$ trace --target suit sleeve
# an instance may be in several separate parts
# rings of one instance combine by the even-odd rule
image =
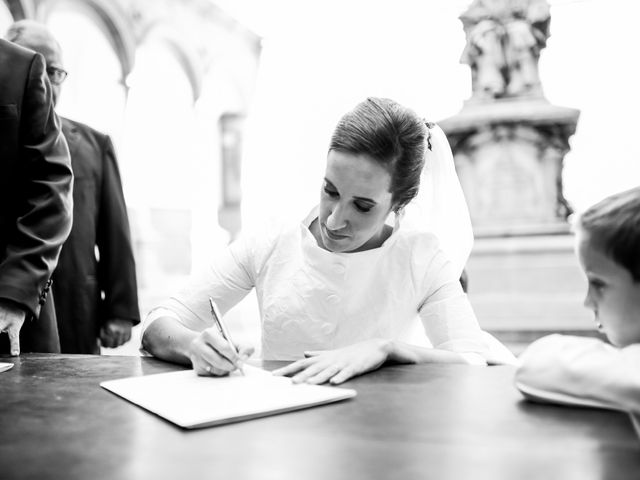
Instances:
[[[72,187],[73,179],[68,148],[60,128],[60,123],[53,109],[51,88],[45,73],[45,64],[42,55],[35,55],[31,63],[22,102],[19,131],[19,158],[16,182],[20,187],[15,189],[20,195],[16,200],[16,219],[15,228],[9,236],[5,259],[0,265],[0,297],[12,300],[22,305],[34,316],[38,316],[50,286],[50,277],[57,263],[61,248],[71,229],[72,215]]]
[[[110,138],[106,136],[102,146],[102,165],[103,169],[101,195],[97,228],[97,243],[100,257],[98,265],[98,275],[100,288],[105,295],[101,306],[101,323],[111,318],[117,318],[131,320],[133,324],[138,324],[140,320],[138,302],[135,263],[131,242],[128,218],[121,181],[114,148]]]

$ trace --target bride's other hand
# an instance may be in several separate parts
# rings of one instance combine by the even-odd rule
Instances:
[[[380,339],[371,339],[346,347],[333,350],[313,352],[305,352],[306,357],[282,368],[272,371],[274,375],[292,376],[292,382],[297,383],[322,384],[326,382],[336,385],[342,383],[355,376],[377,369],[390,358],[392,341]]]

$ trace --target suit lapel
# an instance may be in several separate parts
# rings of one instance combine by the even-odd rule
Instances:
[[[62,124],[62,130],[65,137],[67,141],[69,149],[72,162],[72,167],[74,164],[74,158],[78,158],[79,134],[77,127],[67,119],[63,117],[60,117]]]

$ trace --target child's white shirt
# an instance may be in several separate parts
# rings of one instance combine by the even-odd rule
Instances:
[[[515,380],[517,388],[527,397],[534,400],[556,403],[613,409],[636,413],[640,413],[640,343],[623,348],[617,348],[598,339],[574,336],[554,334],[542,338],[532,343],[520,357],[521,364],[517,370]]]

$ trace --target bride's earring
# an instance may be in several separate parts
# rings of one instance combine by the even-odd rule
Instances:
[[[597,320],[597,317],[595,320],[596,327],[599,332],[604,332],[603,325],[600,321]]]
[[[403,217],[405,212],[403,207],[399,208],[393,212],[395,214],[394,223],[394,231],[397,231],[400,225],[400,222]]]

